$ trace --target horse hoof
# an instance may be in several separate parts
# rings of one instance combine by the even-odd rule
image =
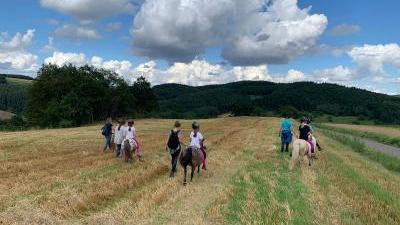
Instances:
[[[187,184],[187,182],[184,182],[183,185],[186,186]]]

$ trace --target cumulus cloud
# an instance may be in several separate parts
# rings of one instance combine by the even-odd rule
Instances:
[[[203,53],[206,48],[218,45],[222,45],[222,56],[233,65],[253,65],[286,63],[293,58],[303,54],[316,43],[319,37],[325,30],[327,23],[327,18],[323,15],[309,13],[309,8],[301,9],[297,6],[297,0],[277,0],[273,1],[255,0],[244,1],[240,0],[229,1],[225,0],[210,1],[206,0],[189,1],[183,0],[148,0],[143,5],[135,18],[131,32],[133,36],[134,53],[156,59],[165,59],[171,62],[190,62],[198,55]]]
[[[321,81],[328,82],[340,82],[349,81],[353,80],[358,77],[357,73],[353,69],[346,67],[340,65],[340,66],[335,67],[321,70],[315,70],[313,73],[314,77]]]
[[[382,76],[386,75],[385,70],[384,71],[385,66],[392,66],[396,68],[400,69],[400,45],[392,43],[394,44],[378,45],[366,45],[359,47],[355,47],[347,53],[362,71],[376,76],[377,75]]]
[[[330,34],[334,36],[343,36],[352,34],[357,33],[361,31],[361,27],[357,25],[345,24],[340,24],[331,29]]]
[[[81,20],[98,20],[112,15],[124,13],[128,13],[130,14],[134,12],[135,7],[131,0],[41,0],[40,2],[42,7],[53,9],[62,13],[68,15],[72,16]]]
[[[96,29],[90,27],[71,25],[73,24],[67,24],[57,28],[54,32],[54,36],[71,40],[77,41],[83,39],[100,39],[101,37],[98,33]]]
[[[82,66],[86,64],[87,64],[87,62],[85,54],[81,53],[70,53],[58,52],[54,52],[52,56],[47,58],[44,60],[45,64],[54,64],[60,66],[71,64],[78,66]]]
[[[9,72],[15,72],[27,74],[31,75],[33,71],[35,73],[38,67],[37,62],[37,56],[29,52],[28,50],[33,40],[35,30],[31,29],[24,34],[16,33],[10,40],[5,32],[0,35],[0,69]]]
[[[157,68],[157,63],[154,61],[150,61],[138,65],[134,67],[131,62],[124,60],[105,60],[101,57],[95,56],[89,59],[82,53],[72,53],[54,52],[52,56],[45,59],[45,64],[55,64],[61,66],[71,64],[78,66],[82,66],[86,64],[99,68],[110,70],[115,72],[129,82],[132,82],[140,76],[144,76],[154,85],[164,83],[177,83],[195,86],[213,84],[217,84],[245,80],[259,80],[274,81],[268,73],[268,69],[266,65],[242,67],[238,66],[228,69],[219,64],[213,64],[206,61],[196,59],[188,63],[175,63],[169,67],[163,70]],[[291,75],[288,77],[298,79],[298,75]],[[293,71],[289,71],[290,75]]]

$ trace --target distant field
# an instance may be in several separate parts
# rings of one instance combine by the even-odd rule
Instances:
[[[6,79],[9,84],[18,85],[22,85],[24,86],[31,85],[33,81],[31,80],[22,79],[14,78],[6,78]]]
[[[373,125],[360,125],[340,124],[335,124],[325,123],[324,125],[337,128],[342,128],[347,129],[364,132],[369,132],[373,133],[382,134],[391,137],[396,137],[400,138],[400,126],[396,127],[383,126]]]
[[[14,115],[13,113],[8,112],[0,110],[0,120],[7,120],[11,119]]]
[[[379,163],[372,161],[318,132],[319,141],[324,148],[312,167],[303,164],[292,172],[288,171],[288,154],[280,154],[277,134],[279,118],[240,118],[221,118],[200,121],[202,131],[207,139],[209,169],[196,175],[193,182],[186,187],[182,185],[182,168],[175,179],[168,178],[169,156],[164,149],[165,139],[173,120],[138,120],[136,128],[144,150],[144,163],[135,162],[128,164],[117,159],[110,153],[102,154],[100,150],[103,140],[99,130],[100,126],[92,126],[79,128],[0,133],[0,224],[206,224],[372,224],[400,224],[400,174],[386,169]],[[191,121],[183,121],[185,143],[187,140]]]

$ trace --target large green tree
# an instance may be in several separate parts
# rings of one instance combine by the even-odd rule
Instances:
[[[30,90],[30,95],[27,115],[32,123],[43,127],[52,126],[77,126],[84,123],[89,123],[98,120],[102,120],[108,116],[121,116],[133,113],[135,105],[135,97],[133,92],[126,82],[115,73],[107,70],[99,69],[89,66],[77,67],[70,65],[61,66],[51,65],[45,65],[39,70],[37,78]]]

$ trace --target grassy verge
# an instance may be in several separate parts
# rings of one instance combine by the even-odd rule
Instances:
[[[390,137],[386,135],[377,133],[362,131],[358,131],[349,129],[332,127],[326,125],[318,124],[317,127],[324,129],[328,129],[334,131],[347,134],[350,134],[354,136],[370,139],[386,144],[395,146],[400,147],[400,138],[396,137]]]
[[[312,210],[310,202],[308,198],[309,194],[306,187],[301,180],[301,169],[290,172],[288,168],[287,154],[279,154],[275,159],[265,158],[261,161],[249,163],[245,168],[234,175],[231,181],[231,191],[225,214],[225,222],[228,224],[291,224],[302,225],[315,223],[315,216]]]
[[[355,138],[351,137],[335,132],[328,131],[324,129],[321,129],[321,131],[324,135],[337,141],[344,145],[348,146],[349,148],[347,149],[350,149],[363,155],[371,160],[375,161],[379,163],[387,169],[392,171],[399,172],[400,172],[400,159],[388,155],[378,151],[372,150]]]

